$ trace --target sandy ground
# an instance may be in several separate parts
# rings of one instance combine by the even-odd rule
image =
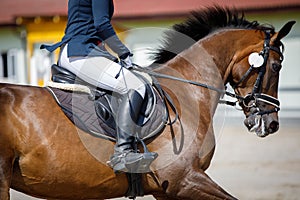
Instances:
[[[210,177],[227,191],[239,199],[248,200],[293,200],[300,199],[300,119],[284,119],[280,121],[281,125],[279,132],[265,138],[259,138],[253,134],[248,132],[242,123],[243,118],[238,118],[231,121],[220,121],[217,128],[216,136],[217,144],[216,151],[210,167],[207,171]],[[34,200],[35,199],[11,190],[11,200]],[[149,200],[154,199],[151,195],[136,199],[142,199]],[[120,198],[119,200],[126,198]]]
[[[224,131],[218,140],[216,153],[213,159],[210,167],[207,171],[210,177],[220,185],[227,191],[239,199],[272,200],[293,200],[300,199],[300,119],[297,120],[281,121],[281,128],[276,134],[263,138],[259,138],[253,134],[248,132],[242,125],[230,126],[225,126]]]

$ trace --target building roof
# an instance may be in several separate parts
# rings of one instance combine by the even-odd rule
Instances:
[[[185,14],[193,10],[201,9],[201,8],[209,6],[218,5],[231,8],[235,8],[240,10],[249,11],[262,11],[278,9],[291,9],[300,8],[300,0],[236,0],[150,0],[146,1],[140,0],[118,0],[120,1],[115,1],[116,17],[152,17],[164,15],[164,16],[181,15]]]
[[[115,18],[122,18],[159,17],[184,15],[192,10],[199,9],[206,6],[217,5],[229,7],[235,7],[236,9],[249,10],[261,10],[284,9],[289,9],[300,8],[300,0],[227,0],[220,1],[216,0],[145,0],[114,0],[115,6]],[[67,0],[1,0],[0,13],[0,24],[16,24],[16,17],[52,16],[67,16]]]
[[[19,17],[46,16],[65,15],[66,15],[67,11],[67,0],[1,0],[0,13],[0,24],[15,24],[16,18]]]

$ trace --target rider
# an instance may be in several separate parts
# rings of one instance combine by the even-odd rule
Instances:
[[[116,115],[117,131],[117,140],[114,150],[115,150],[108,163],[116,172],[121,171],[129,172],[135,169],[129,169],[128,164],[135,165],[144,161],[145,157],[143,153],[137,153],[133,151],[134,135],[139,112],[146,93],[146,88],[143,82],[138,79],[129,69],[132,68],[131,53],[127,47],[120,41],[113,28],[110,21],[113,15],[114,9],[113,0],[68,0],[68,21],[64,36],[60,42],[50,46],[42,44],[41,48],[45,48],[51,52],[60,47],[61,53],[58,62],[59,65],[67,69],[75,74],[80,78],[93,85],[121,94],[122,101]],[[118,55],[120,62],[105,49],[104,42]],[[157,154],[153,152],[151,158],[149,164],[156,158]]]

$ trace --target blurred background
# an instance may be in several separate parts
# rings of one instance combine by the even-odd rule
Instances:
[[[183,21],[190,11],[201,9],[208,6],[219,5],[244,11],[247,19],[251,21],[256,20],[261,23],[272,24],[278,31],[289,19],[298,21],[288,36],[282,40],[285,46],[283,67],[281,72],[279,90],[279,98],[281,102],[280,120],[281,128],[277,134],[262,139],[248,133],[243,124],[243,114],[231,108],[220,106],[215,117],[215,121],[217,145],[216,153],[208,172],[210,176],[229,192],[242,199],[298,199],[300,195],[300,79],[299,57],[300,53],[300,0],[269,0],[265,1],[257,0],[225,0],[221,1],[201,0],[153,0],[149,1],[133,0],[115,0],[115,14],[113,18],[113,25],[123,42],[134,52],[134,62],[144,67],[152,62],[148,57],[149,50],[157,47],[163,37],[163,32],[174,24]],[[50,66],[57,61],[58,51],[51,53],[39,49],[41,44],[51,44],[61,40],[67,20],[67,0],[0,0],[0,82],[7,82],[43,86],[48,82],[50,75]],[[30,198],[13,192],[12,200]]]

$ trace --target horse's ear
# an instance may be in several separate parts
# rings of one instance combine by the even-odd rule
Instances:
[[[276,40],[277,41],[279,41],[287,35],[288,35],[288,34],[290,31],[292,27],[296,22],[297,21],[290,21],[286,23],[280,30],[277,35]]]

